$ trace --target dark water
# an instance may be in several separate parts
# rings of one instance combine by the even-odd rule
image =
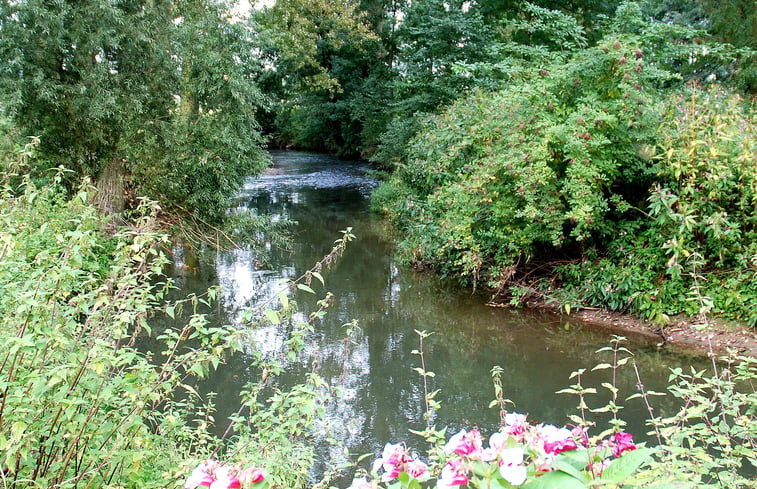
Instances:
[[[357,238],[334,267],[324,272],[326,287],[314,281],[317,298],[301,293],[296,296],[304,318],[313,309],[315,300],[329,290],[336,298],[325,319],[317,323],[301,361],[290,365],[278,383],[301,382],[305,372],[314,371],[339,388],[337,398],[328,407],[330,419],[341,429],[337,439],[355,454],[378,451],[386,442],[406,441],[410,446],[419,446],[421,441],[407,430],[424,428],[423,380],[413,369],[420,366],[420,357],[412,352],[420,347],[416,329],[434,333],[424,342],[426,368],[435,373],[428,387],[441,390],[436,399],[442,403],[434,422],[439,427],[448,425],[453,433],[461,427],[479,426],[486,434],[497,428],[499,412],[487,406],[494,397],[490,371],[495,364],[503,368],[504,395],[514,403],[512,410],[528,413],[532,419],[561,425],[567,423],[566,413],[576,413],[577,398],[554,393],[572,383],[569,376],[573,370],[590,367],[608,358],[593,352],[609,343],[610,333],[545,312],[486,307],[484,298],[445,284],[435,277],[399,267],[392,258],[390,239],[379,218],[369,212],[367,198],[377,183],[367,176],[368,166],[308,153],[275,152],[271,174],[247,182],[239,201],[240,209],[295,220],[293,250],[270,249],[271,264],[261,268],[254,263],[260,257],[247,249],[220,254],[193,273],[176,276],[185,291],[197,291],[216,283],[222,286],[222,299],[215,320],[236,323],[241,310],[274,293],[276,279],[297,277],[329,251],[340,230],[351,226]],[[224,415],[237,410],[237,391],[258,374],[249,369],[245,355],[237,355],[208,382],[218,394],[220,432]],[[664,390],[669,367],[690,363],[689,359],[662,352],[642,340],[630,338],[626,346],[633,351],[648,389]],[[639,399],[627,402],[622,414],[637,438],[643,438],[646,411]],[[265,352],[274,353],[282,348],[285,332],[272,325],[253,332]],[[620,373],[619,381],[624,397],[633,393],[636,380],[630,367]],[[360,329],[352,344],[345,342],[344,324],[357,319]],[[610,380],[608,371],[587,373],[587,381],[602,390],[598,383]],[[665,409],[669,400],[657,401],[658,409]],[[600,406],[601,400],[588,399],[589,405]]]

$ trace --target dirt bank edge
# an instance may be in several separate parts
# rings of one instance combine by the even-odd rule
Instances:
[[[705,356],[709,354],[710,346],[716,355],[723,355],[730,351],[757,358],[757,331],[743,324],[731,324],[711,319],[706,326],[702,322],[686,318],[676,318],[663,327],[628,315],[602,310],[580,310],[569,314],[570,318],[620,333],[631,333],[647,337],[661,347],[690,354]]]

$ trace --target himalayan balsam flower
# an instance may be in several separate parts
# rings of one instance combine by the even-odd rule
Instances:
[[[263,481],[267,475],[265,471],[261,468],[249,468],[242,471],[239,477],[242,482],[246,484],[255,484],[259,483]]]
[[[448,489],[462,485],[467,485],[469,481],[467,476],[461,459],[453,459],[447,463],[443,469],[440,477],[437,482],[437,489]]]
[[[216,478],[214,482],[210,485],[210,489],[237,489],[241,488],[241,482],[236,476],[233,470],[226,467],[222,467],[217,469],[214,474]]]
[[[541,429],[541,435],[543,442],[543,449],[546,454],[551,455],[556,455],[564,451],[572,450],[577,448],[577,444],[572,438],[572,432],[564,428],[558,428],[552,425],[544,425]]]
[[[405,471],[412,477],[420,481],[428,479],[430,475],[428,467],[425,463],[418,459],[414,459],[406,463]]]
[[[214,481],[214,479],[210,473],[211,468],[209,466],[207,462],[203,462],[196,467],[190,475],[184,485],[185,489],[194,489],[198,487],[209,487]]]
[[[512,485],[521,485],[527,479],[527,472],[526,468],[523,464],[524,458],[524,451],[520,446],[506,449],[500,451],[499,471],[501,476]]]
[[[473,459],[477,459],[480,458],[482,447],[482,438],[478,430],[474,428],[469,434],[464,428],[450,439],[444,448],[444,452],[448,455],[454,453],[460,455],[468,456]]]
[[[383,451],[382,456],[374,462],[373,468],[374,472],[381,468],[386,472],[381,477],[381,481],[385,483],[390,482],[399,476],[403,472],[407,473],[414,478],[420,480],[426,480],[430,475],[427,465],[423,462],[417,459],[411,458],[406,447],[401,444],[393,444],[387,443]]]
[[[213,460],[207,460],[196,467],[188,478],[185,484],[185,489],[193,489],[206,487],[212,489],[234,489],[241,488],[243,482],[246,484],[255,484],[263,481],[266,475],[263,469],[255,468],[239,471],[235,468],[223,467]]]
[[[612,437],[614,444],[612,448],[612,455],[616,458],[626,451],[634,450],[637,448],[633,442],[631,434],[626,432],[615,433]]]
[[[387,483],[399,476],[403,471],[406,463],[411,460],[404,445],[387,443],[384,448],[382,453],[382,457],[378,459],[374,462],[374,472],[380,467],[385,471],[381,478],[382,482]]]
[[[490,447],[495,450],[500,451],[504,449],[509,435],[501,432],[494,432],[490,437],[489,441]]]
[[[518,413],[507,413],[505,416],[505,420],[504,433],[513,436],[518,441],[522,441],[529,425],[528,424],[526,415]]]

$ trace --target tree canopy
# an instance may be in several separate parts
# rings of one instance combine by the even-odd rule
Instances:
[[[265,161],[255,114],[264,101],[252,77],[260,66],[254,58],[251,32],[242,24],[231,23],[226,4],[209,0],[133,0],[55,1],[27,0],[0,4],[0,82],[5,95],[2,106],[25,135],[39,136],[42,167],[33,169],[43,175],[45,167],[64,166],[97,181],[109,202],[122,200],[124,194],[147,194],[168,206],[181,205],[206,217],[219,218],[227,198],[235,192],[243,176],[261,169]]]

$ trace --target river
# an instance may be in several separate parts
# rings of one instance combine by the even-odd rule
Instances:
[[[327,291],[334,293],[334,304],[309,338],[302,360],[288,366],[287,373],[277,379],[280,385],[301,381],[303,373],[314,370],[339,389],[338,398],[328,406],[328,417],[341,429],[337,435],[341,445],[356,454],[376,452],[387,442],[405,441],[412,447],[421,443],[408,429],[423,429],[424,396],[423,381],[414,369],[420,366],[418,330],[434,333],[423,342],[427,370],[436,375],[428,380],[441,406],[433,421],[455,433],[461,427],[477,426],[487,434],[498,426],[499,412],[488,407],[494,396],[490,371],[495,364],[503,369],[504,396],[512,401],[511,410],[527,413],[531,419],[560,425],[567,423],[566,413],[575,413],[576,397],[554,393],[571,384],[570,373],[608,359],[593,352],[609,344],[610,333],[556,314],[529,310],[486,307],[486,297],[456,288],[434,276],[398,266],[392,256],[391,238],[380,218],[369,211],[368,197],[376,183],[369,175],[369,166],[359,162],[346,162],[324,155],[296,152],[272,152],[274,165],[263,177],[248,180],[238,201],[238,211],[271,214],[277,219],[293,219],[294,242],[290,250],[269,246],[267,263],[259,253],[246,249],[218,253],[190,272],[177,273],[176,280],[183,292],[195,292],[219,283],[222,293],[214,320],[236,323],[242,310],[273,293],[277,279],[297,277],[327,253],[340,232],[350,226],[357,237],[337,263],[324,273],[325,287],[314,281],[315,296],[299,292],[297,299],[304,316]],[[223,432],[225,416],[237,410],[239,389],[258,374],[249,370],[245,355],[237,355],[210,378],[208,386],[217,392],[219,430]],[[630,338],[626,345],[634,354],[647,389],[664,390],[669,368],[690,363],[690,359],[659,350],[642,339]],[[646,411],[639,399],[626,403],[622,415],[637,438],[643,438]],[[281,327],[270,325],[253,332],[265,352],[273,353],[282,348],[285,333]],[[633,393],[636,382],[632,369],[627,368],[618,376],[623,398]],[[345,342],[344,324],[356,319],[360,328],[352,343]],[[609,380],[608,371],[587,373],[587,381],[602,390],[598,383]],[[591,406],[600,406],[604,401],[588,399]],[[661,400],[658,409],[664,410],[668,400]]]

